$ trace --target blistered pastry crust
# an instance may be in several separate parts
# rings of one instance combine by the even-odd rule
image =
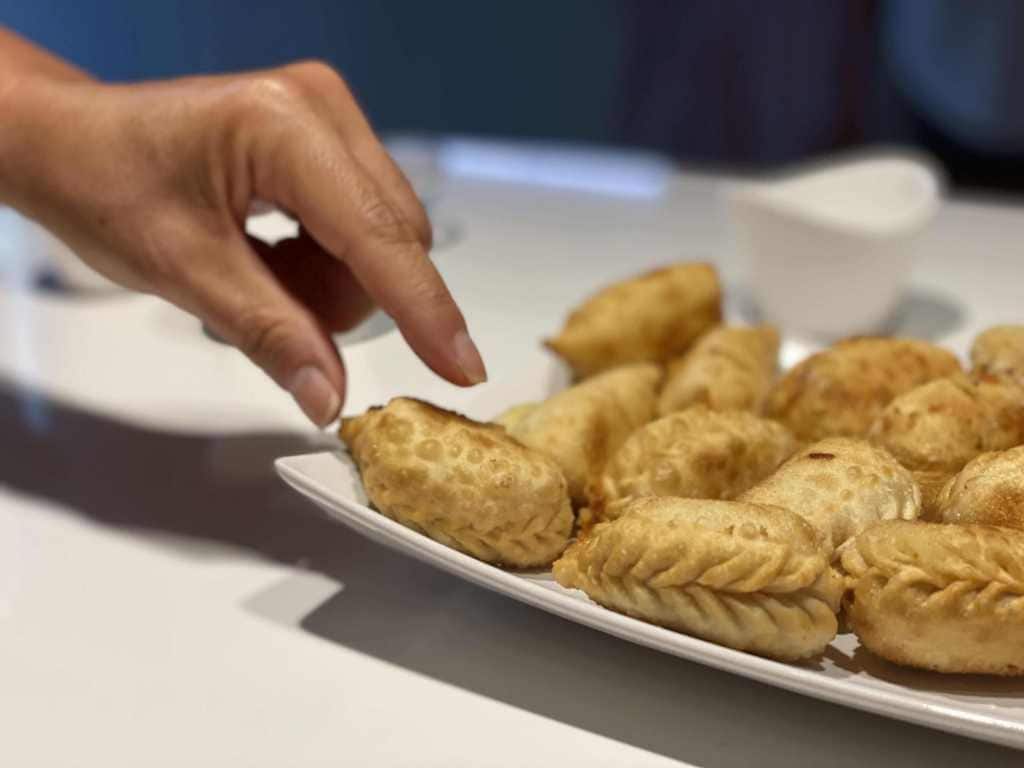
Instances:
[[[549,564],[566,546],[574,523],[566,482],[556,463],[510,438],[501,426],[483,424],[412,398],[396,398],[386,406],[342,422],[341,434],[360,471],[365,491],[372,504],[383,514],[442,543],[488,562],[520,567]]]

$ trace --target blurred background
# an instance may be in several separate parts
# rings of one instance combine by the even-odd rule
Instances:
[[[493,3],[476,0],[281,0],[277,2],[185,0],[138,2],[123,0],[0,0],[0,21],[107,80],[131,80],[264,67],[308,56],[328,60],[346,76],[381,133],[469,134],[498,137],[534,137],[653,148],[697,169],[762,170],[861,145],[894,144],[918,146],[937,157],[960,189],[1016,191],[1024,187],[1024,4],[1013,0],[790,0],[782,4],[745,1],[523,0]]]

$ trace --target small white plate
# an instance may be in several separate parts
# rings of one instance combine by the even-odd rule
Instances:
[[[312,454],[278,459],[275,467],[284,480],[338,521],[376,541],[477,584],[584,625],[645,646],[786,689],[872,712],[1024,750],[1024,680],[965,676],[946,676],[900,668],[877,659],[861,648],[853,634],[838,635],[821,659],[801,665],[788,665],[727,648],[627,617],[596,605],[581,592],[556,585],[549,572],[518,573],[494,567],[438,543],[391,520],[369,508],[357,471],[346,453],[338,452]]]

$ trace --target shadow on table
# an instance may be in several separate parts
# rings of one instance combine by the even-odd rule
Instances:
[[[378,546],[323,517],[273,475],[271,463],[276,456],[312,450],[313,442],[301,434],[261,434],[232,437],[174,435],[140,428],[88,413],[0,383],[0,483],[9,488],[55,501],[99,523],[133,531],[146,540],[200,557],[224,556],[220,544],[243,549],[286,563],[300,563],[344,587],[296,621],[294,608],[264,593],[251,597],[244,607],[275,622],[295,625],[326,640],[536,714],[657,753],[710,768],[753,765],[908,766],[970,763],[987,766],[1020,765],[1020,753],[904,724],[792,694],[621,641],[499,596]],[[299,573],[271,588],[278,596],[298,594],[288,586],[310,576]]]
[[[1024,677],[999,677],[970,674],[952,675],[900,666],[874,655],[863,646],[858,645],[852,654],[848,655],[833,647],[827,649],[826,656],[836,666],[852,674],[867,674],[874,678],[906,688],[938,694],[945,693],[963,697],[975,697],[987,701],[996,701],[1003,699],[1019,705],[1024,698]]]

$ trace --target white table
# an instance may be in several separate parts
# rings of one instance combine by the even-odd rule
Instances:
[[[203,337],[194,321],[152,298],[113,294],[84,298],[18,291],[0,285],[0,763],[4,766],[499,766],[791,766],[1021,765],[1022,754],[807,699],[621,642],[494,595],[371,544],[324,519],[272,475],[271,459],[332,442],[309,432],[292,404],[236,353]],[[730,258],[711,179],[683,176],[657,202],[459,178],[447,180],[436,219],[458,225],[462,237],[436,255],[486,357],[494,388],[509,399],[545,392],[538,339],[557,326],[567,306],[599,283],[684,256],[715,257],[730,284],[742,279],[742,268]],[[961,349],[976,327],[1024,315],[1024,210],[960,202],[948,205],[928,240],[905,329],[936,334]],[[484,392],[451,388],[433,376],[390,334],[348,348],[350,412],[400,393],[414,393],[483,417]],[[261,228],[279,234],[281,224],[271,218]]]

